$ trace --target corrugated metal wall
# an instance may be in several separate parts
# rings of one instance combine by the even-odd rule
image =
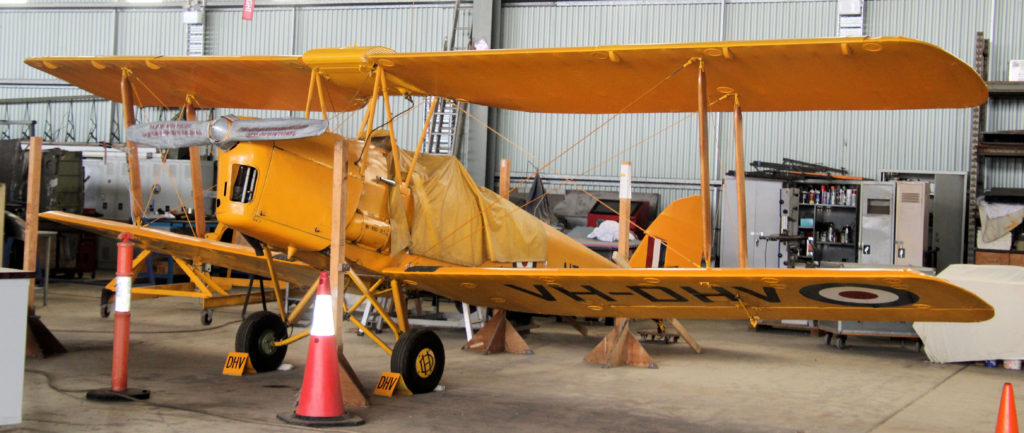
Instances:
[[[778,162],[784,157],[846,168],[854,175],[876,178],[881,170],[967,171],[969,162],[970,113],[969,109],[867,112],[745,113],[746,159]],[[504,9],[504,46],[509,48],[634,43],[681,42],[720,39],[722,4],[703,2],[699,4],[610,4],[594,1],[594,5],[513,4]],[[620,116],[598,130],[545,172],[614,175],[618,161],[630,160],[634,163],[637,187],[644,187],[643,177],[697,179],[696,123],[692,118],[596,168],[593,164],[688,115]],[[938,45],[969,63],[973,60],[974,32],[989,30],[990,0],[867,0],[865,10],[865,32],[871,36],[908,36]],[[725,5],[724,40],[830,37],[836,34],[836,1],[734,2]],[[508,137],[541,160],[547,161],[578,141],[611,116],[543,115],[502,111],[497,126]],[[1024,55],[1021,24],[1024,20],[1024,3],[998,1],[992,55],[993,78],[1005,79],[1008,58]],[[734,168],[732,114],[711,115],[713,178]],[[990,160],[986,176],[989,185],[1024,187],[1024,170],[1020,159]],[[990,107],[990,129],[1024,129],[1024,102],[994,102]],[[527,171],[542,166],[512,144],[500,144],[498,156],[512,159],[513,171]]]
[[[216,9],[208,12],[207,22],[211,30],[207,42],[209,55],[271,54],[276,55],[298,55],[313,48],[379,45],[406,52],[439,50],[451,26],[451,5],[416,5],[402,8],[374,6],[344,7],[281,7],[259,8],[252,22],[241,21],[239,9]],[[406,147],[411,147],[419,135],[426,110],[425,98],[414,98],[412,102],[399,97],[391,97],[390,102],[394,114],[409,110],[408,114],[396,120],[394,129],[397,138]],[[347,135],[354,135],[364,112],[360,110],[352,113],[332,113],[330,118],[332,130]],[[236,114],[268,117],[290,115],[287,113],[250,110],[231,110]],[[383,119],[384,104],[380,104],[376,119]]]
[[[791,38],[834,36],[836,30],[836,2],[832,0],[776,1],[767,0],[725,1],[724,15],[721,2],[709,0],[668,0],[657,2],[506,3],[502,11],[502,47],[539,47]],[[969,110],[928,110],[901,112],[748,113],[745,117],[748,160],[776,161],[787,157],[849,168],[853,174],[874,177],[881,169],[966,171],[969,128]],[[696,180],[696,121],[688,114],[601,116],[546,115],[501,111],[494,124],[513,143],[500,142],[496,156],[511,158],[514,172],[533,171],[609,119],[609,123],[552,164],[547,174],[615,175],[617,161],[633,160],[639,188],[647,188],[643,178]],[[298,54],[322,46],[385,45],[400,51],[438,50],[450,27],[450,4],[412,3],[405,5],[334,5],[260,3],[253,22],[240,20],[240,6],[212,2],[207,12],[207,53],[215,55],[268,54]],[[51,79],[21,63],[24,57],[48,55],[184,55],[185,31],[178,8],[132,7],[110,2],[91,2],[76,9],[0,8],[0,36],[10,42],[0,57],[0,98],[30,97],[78,94],[66,87],[27,88],[17,81]],[[903,35],[935,43],[965,60],[971,60],[975,32],[989,30],[990,0],[866,0],[865,29],[870,36]],[[108,137],[110,112],[120,113],[114,104],[77,103],[2,107],[7,119],[33,118],[57,137],[75,136],[77,142]],[[1009,58],[1024,58],[1024,1],[996,0],[991,71],[994,79],[1005,79]],[[732,117],[728,114],[711,116],[714,178],[732,168]],[[998,101],[990,105],[989,129],[1024,129],[1024,101]],[[1023,161],[1004,159],[990,162],[987,181],[994,186],[1024,186]],[[425,107],[393,98],[395,112],[415,107],[396,127],[400,140],[408,142],[417,138]],[[361,113],[335,115],[333,124],[339,132],[352,134]],[[663,195],[663,202],[694,191],[649,187]],[[151,119],[165,114],[147,111]],[[14,126],[7,133],[18,135]]]
[[[0,76],[4,79],[50,79],[53,78],[24,64],[23,60],[29,57],[82,55],[112,55],[114,50],[115,14],[113,10],[95,10],[49,11],[41,12],[21,9],[9,10],[0,9],[0,31],[5,42],[0,63]]]

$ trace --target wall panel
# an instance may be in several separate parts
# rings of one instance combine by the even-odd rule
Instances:
[[[0,40],[6,41],[0,63],[0,79],[37,79],[52,80],[52,77],[24,64],[23,59],[31,57],[85,55],[112,55],[114,48],[115,23],[113,10],[37,11],[16,9],[6,10],[0,9]]]

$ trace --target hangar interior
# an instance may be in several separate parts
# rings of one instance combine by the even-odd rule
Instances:
[[[971,332],[919,325],[924,321],[764,319],[746,309],[743,292],[770,299],[773,282],[754,289],[663,292],[690,305],[715,296],[736,302],[737,320],[697,320],[706,316],[653,317],[615,322],[615,315],[527,314],[510,309],[495,322],[488,310],[433,295],[390,298],[389,279],[349,285],[361,305],[376,297],[381,306],[336,310],[338,336],[345,341],[342,375],[356,376],[369,389],[391,367],[407,326],[430,328],[447,350],[447,368],[436,392],[393,398],[374,396],[347,409],[368,421],[359,431],[451,431],[591,429],[605,431],[989,431],[997,414],[1002,383],[1018,384],[1024,347],[1012,318],[1021,301],[999,290],[1020,289],[1024,249],[1024,3],[1011,0],[679,0],[486,1],[0,0],[0,29],[7,44],[0,56],[0,193],[7,215],[0,223],[4,268],[22,269],[31,242],[34,253],[29,315],[42,317],[68,353],[0,364],[18,373],[17,421],[0,431],[126,430],[139,425],[151,431],[299,429],[273,417],[297,404],[307,360],[305,339],[275,362],[287,368],[236,378],[222,374],[223,358],[239,347],[256,310],[275,311],[268,290],[278,298],[286,337],[299,336],[315,319],[305,314],[286,319],[285,311],[312,309],[316,283],[285,287],[310,296],[277,292],[278,276],[252,279],[219,302],[210,259],[182,263],[155,253],[134,268],[136,285],[185,285],[207,296],[171,296],[134,303],[131,381],[152,389],[152,400],[114,407],[83,398],[84,391],[106,383],[118,241],[42,220],[37,239],[26,241],[32,206],[128,223],[141,216],[149,227],[193,236],[194,190],[202,197],[207,230],[213,233],[229,184],[217,185],[228,166],[216,145],[166,151],[140,144],[137,161],[144,206],[134,215],[125,113],[141,124],[175,121],[188,110],[181,100],[128,109],[26,63],[26,58],[132,57],[158,66],[161,58],[200,56],[301,56],[319,48],[386,47],[398,53],[715,43],[899,36],[932,44],[977,72],[987,91],[982,106],[904,110],[750,111],[743,113],[743,167],[738,167],[733,138],[739,133],[732,110],[708,112],[706,141],[697,133],[702,116],[695,112],[582,114],[531,112],[446,100],[434,109],[431,96],[394,94],[350,111],[325,112],[328,130],[343,137],[365,137],[365,118],[407,152],[426,136],[423,167],[440,167],[427,154],[454,155],[471,182],[498,194],[510,182],[509,199],[552,227],[526,228],[513,235],[488,232],[486,244],[551,229],[608,258],[620,247],[619,232],[594,240],[601,222],[618,221],[622,162],[630,162],[631,217],[641,241],[648,226],[678,200],[702,195],[701,148],[706,145],[709,251],[692,267],[835,270],[910,269],[963,287],[995,308],[995,317]],[[655,369],[603,368],[581,361],[609,333],[639,338]],[[318,244],[313,259],[238,229],[235,241],[287,274],[292,260],[327,263],[328,246]],[[473,350],[456,350],[491,322],[519,329],[503,350],[532,352],[483,357]],[[302,118],[303,111],[206,106],[198,96],[194,118]],[[849,296],[885,299],[919,295],[879,278]],[[485,191],[440,205],[438,222],[464,211],[457,202],[497,203]],[[42,137],[41,185],[32,197],[30,137]],[[609,292],[576,292],[539,286],[531,297],[610,298]],[[458,76],[468,88],[487,87],[492,75],[469,76],[454,69],[436,74]],[[329,197],[331,184],[285,180]],[[295,188],[294,214],[326,209],[301,205],[304,190]],[[138,100],[158,93],[139,80],[133,90]],[[259,94],[267,88],[237,86],[224,93]],[[520,259],[528,267],[555,267],[553,261]],[[424,173],[423,183],[463,171]],[[396,194],[372,204],[393,211]],[[373,234],[348,235],[350,249]],[[522,258],[545,248],[526,243]],[[859,82],[830,82],[835,87],[859,88]],[[642,244],[650,268],[653,241]],[[553,99],[591,99],[567,92]],[[363,270],[372,259],[350,259]],[[458,189],[444,184],[434,195]]]

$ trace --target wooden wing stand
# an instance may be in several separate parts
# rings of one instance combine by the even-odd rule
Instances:
[[[606,368],[626,365],[650,368],[657,368],[656,364],[637,339],[630,333],[629,324],[632,319],[616,318],[613,330],[585,357],[584,361],[601,365]],[[619,247],[613,258],[620,266],[629,267],[625,260],[629,255],[629,240],[631,197],[631,162],[623,162],[620,167],[619,222]]]
[[[461,349],[475,351],[487,354],[505,352],[520,354],[533,354],[533,352],[511,323],[507,319],[507,312],[503,310],[495,310],[495,314]]]
[[[632,319],[616,318],[614,328],[583,360],[587,362],[601,365],[606,368],[628,365],[636,367],[657,368],[656,364],[637,339],[630,333],[629,324]]]
[[[337,341],[337,353],[340,366],[340,378],[343,403],[350,406],[368,407],[368,395],[343,352],[342,327],[343,319],[341,313],[344,309],[344,280],[348,265],[344,263],[345,251],[345,230],[346,224],[345,203],[347,203],[347,182],[346,147],[343,141],[339,140],[334,143],[332,179],[333,184],[331,209],[333,210],[330,250],[330,281],[335,303],[334,307],[335,333]],[[319,85],[319,75],[315,74],[316,82]],[[324,119],[328,118],[324,112]]]
[[[23,270],[35,272],[38,247],[38,234],[42,146],[42,137],[30,137],[29,162],[24,239]],[[28,317],[26,341],[26,356],[34,358],[43,358],[68,352],[35,313],[35,279],[31,278],[29,283],[28,308]]]
[[[507,318],[507,312],[503,310],[495,310],[494,316],[461,348],[465,350],[475,351],[487,354],[506,352],[520,354],[533,354],[532,350]],[[503,158],[500,162],[499,195],[508,200],[510,189],[510,161]]]
[[[622,318],[616,318],[613,330],[584,358],[585,362],[599,364],[606,368],[627,365],[638,367],[657,368],[656,364],[640,343],[632,334],[629,328],[630,319]],[[620,169],[619,238],[619,247],[613,256],[613,261],[625,269],[630,267],[626,259],[629,255],[628,247],[630,222],[629,217],[629,211],[631,207],[631,185],[632,167],[630,162],[622,162]],[[696,353],[701,353],[701,348],[696,341],[676,319],[670,319],[671,325]]]

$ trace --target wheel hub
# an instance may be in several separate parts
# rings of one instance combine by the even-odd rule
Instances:
[[[259,347],[262,352],[266,354],[271,354],[275,352],[277,348],[274,344],[275,340],[274,333],[268,330],[260,335],[259,342]]]
[[[434,352],[429,348],[424,348],[416,355],[415,367],[417,375],[423,378],[428,378],[433,372],[436,365],[436,358]]]

